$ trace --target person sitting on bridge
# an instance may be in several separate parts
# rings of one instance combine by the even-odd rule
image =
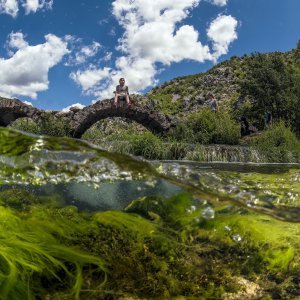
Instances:
[[[113,93],[115,93],[114,102],[114,106],[117,107],[117,102],[121,100],[122,101],[126,100],[127,106],[128,108],[131,107],[131,103],[129,97],[129,93],[128,86],[125,85],[125,80],[124,78],[120,78],[119,81],[119,85],[116,86],[116,91]]]

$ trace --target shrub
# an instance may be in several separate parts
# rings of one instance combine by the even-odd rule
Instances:
[[[227,113],[223,112],[221,114],[217,114],[215,132],[214,130],[213,136],[212,143],[224,144],[235,145],[233,144],[238,144],[240,136],[240,130],[238,124],[235,123]]]
[[[10,127],[14,129],[15,129],[26,132],[35,134],[39,134],[41,133],[41,129],[32,119],[28,118],[19,118],[11,124],[8,126]]]
[[[22,118],[18,119],[9,126],[11,128],[30,133],[37,134],[62,137],[63,136],[70,136],[71,130],[68,118],[62,117],[53,116],[52,114],[46,112],[43,113],[41,121],[37,124],[29,118]]]
[[[195,141],[196,142],[203,144],[208,144],[212,142],[212,134],[214,131],[216,127],[216,114],[212,112],[208,109],[205,109],[201,111],[196,113],[191,114],[189,118],[188,119],[188,126],[190,126],[192,130],[194,135]]]
[[[240,136],[239,127],[234,121],[227,113],[223,111],[219,113],[215,113],[208,109],[205,109],[201,111],[193,114],[188,118],[187,124],[191,129],[193,133],[193,141],[199,143],[204,144],[208,144],[212,143],[215,144],[219,143],[224,144],[237,144]]]
[[[70,126],[69,121],[67,118],[54,116],[52,114],[45,112],[42,117],[42,120],[40,125],[41,127],[41,134],[45,135],[61,137],[66,136],[70,136],[71,134],[71,130]]]
[[[194,133],[191,127],[189,126],[188,126],[187,122],[180,122],[182,123],[178,123],[178,125],[170,130],[168,134],[172,139],[179,141],[183,141],[190,142],[194,139],[193,137]]]
[[[158,137],[153,134],[149,132],[145,132],[144,134],[138,135],[137,134],[128,136],[128,139],[130,143],[131,147],[130,146],[131,153],[137,156],[142,156],[146,158],[147,159],[156,159],[160,157],[160,154],[162,149],[162,145],[161,141]]]
[[[295,135],[290,129],[285,126],[283,122],[279,122],[270,130],[263,132],[260,136],[255,139],[251,141],[251,144],[263,154],[269,162],[292,162],[299,161],[300,157],[300,142]]]
[[[186,155],[187,151],[187,144],[183,142],[173,140],[169,142],[163,142],[161,139],[150,132],[146,132],[142,134],[130,135],[124,136],[127,141],[119,142],[113,144],[111,149],[109,150],[125,154],[130,154],[138,156],[142,156],[147,159],[173,160],[183,159]]]
[[[174,97],[170,94],[157,94],[151,97],[154,100],[158,100],[158,103],[156,109],[166,114],[170,114],[173,115],[179,113],[182,109],[182,100],[172,101],[172,97]],[[173,90],[173,93],[175,94],[178,92],[175,90]]]
[[[161,150],[160,155],[161,153],[161,159],[172,160],[176,160],[183,159],[186,155],[187,151],[187,147],[188,145],[186,143],[178,141],[172,141],[172,142],[165,144],[163,144]]]

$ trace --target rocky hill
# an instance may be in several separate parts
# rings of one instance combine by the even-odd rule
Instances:
[[[208,101],[207,96],[209,92],[213,93],[218,100],[221,107],[230,108],[239,100],[240,92],[240,88],[249,67],[249,63],[252,58],[252,56],[245,55],[241,57],[233,56],[231,59],[218,64],[206,72],[189,76],[179,77],[164,83],[163,85],[156,87],[147,94],[146,96],[151,99],[155,108],[165,113],[174,115],[182,113],[186,114],[193,111],[196,111],[208,105]],[[288,64],[295,64],[295,59],[297,56],[297,49],[283,53],[279,53]],[[269,55],[272,53],[263,55]]]
[[[131,99],[135,106],[140,106],[147,107],[151,110],[160,111],[166,114],[175,116],[179,118],[186,116],[193,112],[200,110],[209,105],[208,94],[213,93],[218,100],[219,106],[223,109],[229,111],[231,115],[237,119],[241,115],[240,108],[245,103],[247,96],[241,96],[241,87],[245,81],[252,67],[253,61],[257,60],[257,56],[253,55],[245,55],[241,57],[233,56],[231,59],[218,64],[206,72],[193,75],[175,78],[149,91],[145,96],[137,95],[131,95]],[[114,118],[116,119],[104,120],[94,125],[92,132],[87,134],[89,137],[109,132],[114,135],[116,133],[128,132],[141,133],[145,130],[133,121]],[[299,52],[300,48],[300,42],[298,48],[285,53],[270,53],[262,54],[263,57],[271,57],[275,54],[282,58],[286,65],[293,67],[297,65],[297,59],[299,63],[300,56]]]

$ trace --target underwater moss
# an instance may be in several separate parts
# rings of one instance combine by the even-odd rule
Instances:
[[[74,206],[61,207],[44,203],[33,198],[31,205],[28,201],[26,210],[12,201],[5,202],[0,211],[0,296],[4,299],[36,299],[48,297],[55,299],[120,299],[128,297],[167,299],[222,299],[236,295],[246,295],[245,284],[257,286],[256,294],[265,297],[278,297],[299,296],[299,275],[299,225],[281,222],[268,217],[256,215],[245,210],[237,209],[228,212],[228,208],[215,210],[215,218],[209,219],[203,217],[203,210],[207,205],[199,203],[188,194],[179,194],[170,198],[156,197],[145,197],[135,200],[123,211],[111,211],[91,213],[78,211]],[[272,288],[277,283],[277,289]]]
[[[40,199],[36,196],[28,191],[21,189],[15,188],[11,188],[11,189],[0,191],[0,202],[2,205],[14,208],[21,210],[26,210],[30,205],[39,203]]]

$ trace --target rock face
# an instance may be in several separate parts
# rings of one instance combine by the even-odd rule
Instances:
[[[133,120],[142,125],[151,131],[157,133],[169,130],[171,126],[175,126],[174,120],[164,114],[151,110],[148,106],[134,105],[128,109],[125,103],[119,103],[118,107],[113,107],[113,99],[106,99],[108,100],[99,101],[94,104],[83,109],[74,109],[67,113],[55,112],[56,111],[50,113],[56,118],[62,118],[60,117],[69,118],[72,137],[80,138],[85,131],[98,121],[110,117],[121,117]],[[25,117],[33,119],[37,123],[41,122],[46,112],[27,105],[16,99],[0,98],[0,126],[7,126],[17,119]]]

